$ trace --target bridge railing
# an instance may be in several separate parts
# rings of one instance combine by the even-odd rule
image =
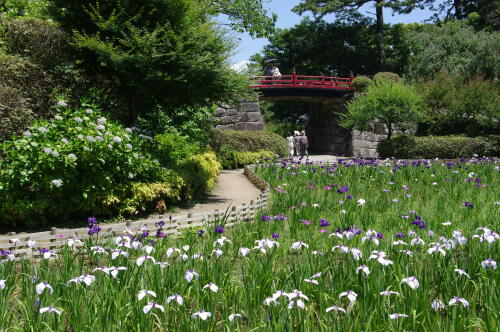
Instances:
[[[293,75],[271,76],[255,76],[251,78],[254,83],[251,87],[256,89],[265,88],[309,88],[332,89],[352,90],[351,84],[354,77],[349,77],[345,78],[339,77],[317,76],[298,75],[294,72]]]

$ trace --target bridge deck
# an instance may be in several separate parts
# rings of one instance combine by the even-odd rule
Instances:
[[[351,92],[352,88],[351,86],[353,77],[343,78],[339,77],[317,76],[298,75],[294,72],[293,75],[271,76],[256,76],[251,78],[255,83],[251,88],[263,90],[264,89],[287,88],[310,89],[346,90]]]

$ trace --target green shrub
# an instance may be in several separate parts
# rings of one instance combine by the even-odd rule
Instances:
[[[38,117],[49,117],[53,113],[51,107],[55,101],[50,94],[55,87],[53,78],[38,66],[18,56],[4,55],[0,54],[0,142],[11,137],[14,133],[20,133]]]
[[[246,131],[224,130],[216,130],[213,131],[211,144],[215,151],[218,152],[224,147],[231,150],[257,152],[263,150],[271,151],[281,156],[288,156],[288,149],[286,140],[282,137],[276,134],[266,131]]]
[[[119,210],[119,203],[130,195],[133,182],[147,183],[154,182],[163,182],[163,178],[170,178],[164,169],[147,155],[143,154],[141,145],[150,144],[142,140],[129,129],[124,128],[102,117],[99,111],[81,108],[73,111],[65,107],[59,107],[57,116],[53,119],[36,121],[18,140],[3,142],[3,158],[0,162],[0,214],[2,218],[1,224],[26,224],[35,225],[48,220],[66,220],[94,214],[110,215]],[[113,200],[108,196],[114,192],[117,198]]]
[[[44,68],[53,68],[60,65],[68,60],[69,38],[65,32],[54,24],[44,20],[29,18],[19,18],[21,19],[2,20],[2,27],[1,36],[5,43],[8,53],[19,55]]]
[[[370,78],[366,76],[358,76],[352,81],[352,85],[351,85],[355,92],[360,93],[365,91],[373,82],[374,81]]]
[[[214,152],[204,152],[206,153],[196,155],[184,160],[179,163],[179,171],[185,182],[185,186],[183,194],[185,199],[191,199],[201,193],[206,193],[211,191],[215,187],[218,175],[219,175],[222,168],[221,164],[218,160]]]
[[[201,151],[199,144],[192,142],[187,138],[177,133],[164,133],[155,136],[154,141],[153,153],[159,160],[161,165],[167,167],[175,167],[179,161],[186,159]]]
[[[217,155],[218,158],[222,165],[223,169],[234,169],[241,168],[247,165],[254,164],[258,163],[263,160],[272,160],[276,158],[275,152],[263,150],[257,152],[241,151],[236,151],[224,148]]]
[[[401,80],[400,76],[398,74],[390,72],[380,72],[376,74],[375,74],[373,78],[373,81],[377,82],[378,81],[385,81],[400,82]]]
[[[465,157],[472,157],[473,155],[488,156],[499,156],[499,143],[500,140],[498,136],[471,138],[473,137],[453,136],[428,136],[418,137],[402,135],[381,141],[377,148],[380,157],[385,158],[392,157],[404,159],[429,158],[442,158],[451,159]]]

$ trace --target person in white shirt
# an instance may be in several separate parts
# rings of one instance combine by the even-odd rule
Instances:
[[[288,133],[286,138],[288,143],[289,150],[289,154],[290,156],[294,156],[295,150],[295,141],[293,135],[290,133]]]

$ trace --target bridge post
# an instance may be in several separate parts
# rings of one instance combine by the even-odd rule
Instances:
[[[292,87],[296,87],[297,77],[297,76],[296,72],[293,72],[292,79]]]

